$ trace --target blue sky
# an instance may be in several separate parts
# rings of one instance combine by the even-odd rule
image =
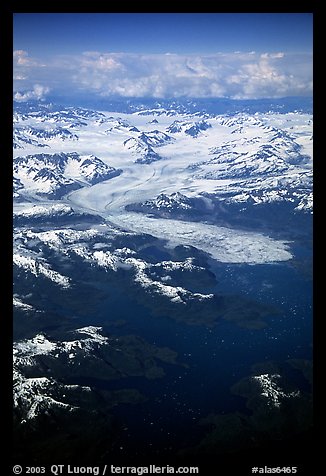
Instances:
[[[312,14],[302,13],[124,13],[74,13],[68,14],[46,13],[14,13],[14,92],[18,100],[64,94],[94,95],[105,97],[113,96],[196,97],[233,97],[237,98],[278,97],[289,95],[310,95],[312,90]]]

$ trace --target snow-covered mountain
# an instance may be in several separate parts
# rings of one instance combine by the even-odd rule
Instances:
[[[68,140],[78,140],[78,136],[70,131],[70,130],[59,126],[54,128],[45,129],[29,126],[23,127],[16,127],[14,134],[14,140],[13,147],[19,149],[23,149],[25,144],[34,145],[40,147],[49,147],[48,142],[53,142],[53,139],[59,139],[63,141]]]
[[[14,410],[16,419],[21,423],[30,422],[34,427],[43,422],[44,414],[55,421],[60,420],[60,415],[68,416],[83,410],[92,414],[99,404],[105,407],[110,407],[121,403],[125,403],[140,395],[134,392],[121,392],[112,391],[98,402],[98,393],[88,386],[72,384],[80,376],[86,376],[116,380],[123,377],[136,376],[143,376],[149,379],[159,378],[163,375],[163,371],[159,364],[167,361],[174,363],[177,355],[173,352],[163,351],[141,339],[130,336],[126,336],[118,338],[105,336],[101,327],[87,326],[67,333],[67,340],[51,340],[43,333],[39,333],[32,338],[18,341],[14,344],[13,354],[14,372]]]
[[[167,115],[171,116],[183,114],[196,114],[201,116],[205,114],[219,115],[234,114],[241,112],[245,112],[249,114],[273,112],[286,113],[296,111],[304,113],[312,114],[313,104],[311,97],[287,97],[279,99],[266,98],[254,100],[238,100],[223,98],[184,98],[180,99],[176,98],[170,99],[137,98],[133,97],[127,98],[123,98],[108,98],[97,101],[93,98],[90,100],[84,99],[82,104],[85,108],[102,111],[112,111],[125,114],[154,115],[154,116]],[[15,102],[15,110],[20,110],[24,112],[27,110],[35,110],[39,109],[39,102],[26,104]],[[44,111],[50,107],[54,108],[54,105],[43,104]],[[51,102],[55,103],[57,102],[54,97]],[[78,106],[82,105],[79,101]]]
[[[73,107],[61,108],[53,105],[38,103],[35,105],[23,104],[25,103],[17,104],[14,105],[14,123],[29,121],[33,120],[38,123],[48,123],[46,122],[64,124],[68,126],[75,125],[73,126],[88,125],[83,121],[91,120],[95,120],[99,121],[105,119],[106,117],[103,113],[78,107],[74,108]]]
[[[191,198],[179,192],[174,192],[169,195],[162,193],[158,195],[155,199],[146,200],[145,202],[132,204],[126,206],[126,210],[152,214],[158,216],[165,218],[178,218],[191,219],[196,216],[198,220],[203,217],[203,213],[211,211],[212,208],[210,204],[210,200],[208,200],[203,197],[195,197]]]
[[[147,144],[148,146],[153,147],[158,147],[163,146],[174,141],[175,139],[171,136],[161,131],[157,130],[152,130],[154,131],[143,132],[140,134],[139,139]]]
[[[119,175],[121,171],[107,165],[101,160],[93,155],[87,156],[81,156],[76,153],[61,153],[57,154],[39,154],[15,157],[13,167],[15,183],[14,193],[19,195],[23,193],[35,193],[39,195],[45,195],[49,198],[57,198],[84,185],[93,185],[99,182],[104,181]]]
[[[206,130],[212,127],[212,125],[206,121],[205,120],[188,122],[189,121],[183,121],[175,120],[167,129],[167,131],[171,133],[184,133],[188,135],[193,137],[197,137],[201,132]]]
[[[132,138],[126,139],[123,144],[126,148],[132,152],[136,158],[134,163],[145,164],[150,164],[156,161],[161,160],[162,157],[156,152],[153,149],[149,144],[147,140],[145,141],[141,138],[130,137]]]

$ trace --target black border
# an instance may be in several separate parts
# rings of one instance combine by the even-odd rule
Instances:
[[[12,266],[12,189],[11,181],[12,173],[10,156],[12,158],[12,74],[13,28],[12,21],[14,12],[21,13],[312,13],[314,22],[314,115],[315,119],[314,136],[315,165],[314,170],[314,196],[316,204],[314,218],[314,356],[315,363],[314,378],[314,431],[305,444],[298,444],[294,441],[275,448],[269,447],[257,453],[245,453],[223,458],[217,457],[212,461],[201,461],[199,476],[208,476],[234,474],[241,476],[251,474],[251,466],[278,466],[293,461],[293,465],[299,466],[298,476],[319,474],[322,467],[322,456],[318,450],[322,441],[322,429],[320,417],[323,413],[321,404],[322,396],[321,385],[322,379],[319,375],[321,362],[320,355],[320,341],[322,334],[320,323],[323,315],[316,315],[320,307],[320,285],[318,269],[320,262],[318,249],[322,242],[323,232],[320,227],[323,223],[321,205],[323,176],[321,162],[324,158],[320,148],[321,142],[321,103],[322,91],[318,88],[319,74],[318,68],[323,66],[323,54],[321,42],[322,20],[321,1],[318,6],[311,1],[294,9],[290,2],[273,2],[273,7],[252,2],[232,3],[233,12],[227,2],[222,2],[213,9],[211,4],[199,11],[192,8],[186,12],[175,4],[171,8],[166,2],[156,11],[151,8],[138,6],[134,9],[127,5],[125,11],[110,5],[104,6],[102,2],[96,0],[91,3],[92,11],[86,3],[60,2],[39,5],[35,2],[16,2],[0,6],[0,44],[1,58],[4,65],[1,80],[1,143],[2,147],[1,180],[0,190],[1,194],[1,263],[3,263],[1,329],[0,339],[1,389],[2,430],[6,444],[2,447],[3,453],[4,473],[12,474],[11,451],[12,425],[11,421],[12,407]],[[144,465],[159,464],[159,462],[143,462]],[[174,464],[168,461],[164,464]]]

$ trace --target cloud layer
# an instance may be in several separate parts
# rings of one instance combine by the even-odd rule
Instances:
[[[14,52],[14,91],[16,99],[23,101],[32,98],[42,98],[50,91],[59,95],[64,92],[102,96],[175,98],[180,97],[228,97],[238,99],[268,97],[272,98],[288,96],[306,96],[312,94],[312,54],[286,54],[282,52],[260,54],[253,52],[218,53],[213,55],[143,54],[86,52],[77,56],[57,56],[47,60],[31,58],[26,51],[18,50]]]
[[[18,101],[19,102],[24,102],[33,99],[41,100],[44,99],[49,92],[51,90],[47,87],[37,84],[35,84],[32,90],[30,90],[23,92],[16,91],[14,94],[14,100]]]

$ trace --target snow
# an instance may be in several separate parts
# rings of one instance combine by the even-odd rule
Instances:
[[[93,257],[99,266],[106,268],[109,268],[115,271],[117,270],[118,266],[119,260],[109,252],[107,251],[105,252],[101,251],[97,251],[93,253]]]
[[[44,243],[50,248],[54,250],[59,250],[63,251],[69,248],[69,244],[74,246],[79,243],[83,244],[96,237],[112,236],[112,228],[108,227],[105,227],[105,231],[101,231],[97,228],[91,228],[84,230],[78,230],[71,228],[59,228],[52,230],[35,232],[37,231],[26,230],[14,232],[16,241],[21,240],[27,241],[36,240]],[[64,247],[61,245],[68,245],[68,246]]]
[[[90,250],[86,244],[78,245],[79,244],[74,244],[62,251],[67,254],[71,251],[85,260],[88,261],[94,265],[96,265],[105,269],[109,269],[113,271],[117,271],[117,269],[121,266],[121,262],[119,258],[117,258],[114,254],[109,251],[94,251]]]
[[[40,415],[49,410],[55,408],[60,408],[70,411],[74,411],[78,407],[71,405],[69,405],[56,399],[51,396],[52,393],[57,393],[57,388],[60,387],[67,389],[75,387],[71,385],[65,385],[59,384],[55,381],[46,377],[26,378],[19,370],[14,369],[13,404],[14,408],[18,408],[23,411],[22,423],[26,422],[26,420],[34,420]],[[87,387],[82,387],[82,389],[87,389]]]
[[[136,253],[135,251],[130,249],[131,248],[124,247],[123,248],[119,248],[115,249],[114,253],[115,255],[120,257],[123,258],[129,257],[135,255]]]
[[[139,283],[144,288],[151,292],[166,296],[173,302],[181,304],[185,304],[190,298],[200,300],[211,299],[215,296],[211,294],[192,293],[192,292],[179,286],[170,286],[151,279],[146,272],[146,269],[155,268],[155,265],[150,265],[144,261],[133,257],[125,259],[125,263],[130,264],[134,269],[136,274],[135,277],[135,282]],[[181,264],[177,263],[175,269],[180,269]],[[169,270],[173,269],[173,267],[169,262]],[[184,266],[187,268],[189,262]]]
[[[81,179],[80,163],[76,160],[68,160],[65,169],[65,176],[72,179],[79,180]]]
[[[70,206],[63,204],[59,203],[51,205],[43,206],[45,205],[34,205],[23,203],[25,204],[19,204],[19,206],[14,208],[14,217],[30,217],[47,216],[51,217],[55,215],[59,215],[72,214],[73,210]]]
[[[312,211],[313,205],[313,193],[311,193],[307,196],[302,198],[299,204],[296,208],[296,210],[305,211]]]
[[[174,261],[163,261],[159,263],[153,265],[153,268],[157,267],[161,267],[165,270],[168,271],[183,270],[192,271],[197,270],[201,270],[205,269],[194,265],[193,262],[193,258],[190,257],[185,259],[185,261],[176,262]]]
[[[14,251],[13,256],[13,261],[17,266],[22,268],[30,272],[35,276],[42,275],[64,288],[70,287],[70,279],[51,269],[48,263],[47,264],[44,260],[44,264],[39,260],[36,259],[31,256],[25,256]]]
[[[14,178],[18,183],[20,192],[22,183],[25,193],[50,194],[60,193],[62,195],[74,189],[87,185],[110,179],[121,172],[109,166],[93,155],[80,155],[75,152],[67,153],[60,152],[56,154],[48,154],[40,153],[23,156],[14,157]]]
[[[297,391],[286,393],[281,389],[278,383],[282,377],[278,374],[261,374],[263,375],[253,376],[252,380],[259,385],[260,389],[260,395],[266,399],[267,405],[276,408],[280,408],[283,400],[287,398],[295,397],[299,395],[299,391]]]
[[[22,340],[14,343],[13,356],[14,376],[13,399],[14,407],[19,409],[22,413],[23,420],[32,420],[37,418],[45,412],[51,409],[60,408],[69,411],[74,411],[77,407],[58,400],[60,394],[64,398],[66,392],[77,387],[76,385],[65,385],[52,378],[42,377],[35,377],[31,378],[24,375],[24,368],[37,365],[36,358],[41,355],[47,355],[55,357],[64,356],[72,366],[78,352],[82,351],[85,355],[102,345],[108,345],[110,339],[102,334],[102,327],[88,326],[76,330],[74,333],[81,336],[80,339],[71,341],[51,341],[43,334],[37,334],[31,339]],[[90,391],[90,387],[78,386],[81,391]]]
[[[13,306],[20,309],[27,311],[31,311],[34,310],[33,306],[29,305],[30,304],[25,303],[20,299],[16,297],[14,297],[13,300]]]
[[[34,355],[48,354],[56,349],[56,345],[48,340],[43,334],[37,334],[34,338],[24,341],[15,343],[14,348],[14,355],[19,355],[19,358],[33,357]],[[32,360],[29,361],[32,362]]]
[[[101,335],[102,327],[96,326],[85,326],[87,327],[80,328],[75,331],[81,334],[84,334],[90,337],[91,337],[92,342],[96,342],[102,344],[106,343],[110,340],[105,336]]]
[[[69,341],[51,341],[43,334],[38,334],[31,339],[24,340],[15,342],[13,352],[15,366],[34,366],[34,357],[41,355],[52,355],[57,356],[67,354],[69,359],[73,353],[78,349],[82,349],[86,352],[90,351],[99,345],[107,345],[109,341],[109,338],[101,334],[102,327],[88,326],[74,331],[74,334],[80,334],[84,337]]]

